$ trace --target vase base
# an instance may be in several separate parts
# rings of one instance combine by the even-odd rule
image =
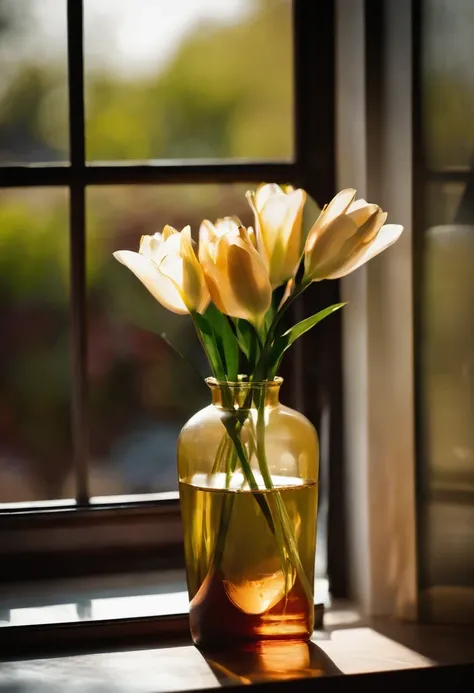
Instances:
[[[237,606],[235,597],[219,571],[210,571],[190,605],[190,624],[193,641],[200,647],[218,647],[236,644],[248,645],[268,641],[292,641],[307,642],[312,635],[314,622],[314,608],[310,603],[298,578],[296,578],[287,595],[270,601],[269,608],[259,613],[250,613]],[[253,586],[248,588],[250,594],[247,601],[240,595],[240,602],[253,604]],[[274,589],[274,579],[270,586]],[[245,588],[240,586],[241,592]]]

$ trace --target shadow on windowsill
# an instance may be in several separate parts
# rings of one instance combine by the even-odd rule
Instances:
[[[233,684],[248,684],[261,682],[293,680],[303,678],[317,678],[323,676],[342,674],[341,670],[333,662],[315,643],[269,641],[268,642],[233,648],[227,651],[200,650],[210,668],[222,686]]]

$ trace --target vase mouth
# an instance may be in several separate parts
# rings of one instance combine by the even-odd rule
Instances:
[[[273,380],[257,381],[251,381],[242,379],[247,376],[240,376],[242,380],[233,381],[220,380],[214,377],[206,378],[206,382],[211,391],[213,405],[223,409],[234,410],[243,409],[247,410],[255,406],[255,401],[263,398],[266,406],[277,406],[279,403],[279,393],[283,378],[276,376]]]
[[[280,388],[283,382],[283,378],[277,375],[273,380],[253,381],[246,380],[244,379],[236,381],[221,380],[212,376],[205,379],[206,384],[212,389],[226,386],[232,389],[244,390],[257,389],[261,389]],[[241,376],[240,377],[245,378],[248,376]]]

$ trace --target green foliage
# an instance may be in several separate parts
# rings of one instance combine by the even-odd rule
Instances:
[[[69,244],[66,197],[63,192],[40,189],[33,192],[3,191],[0,198],[0,303],[31,302],[38,303],[43,302],[49,306],[62,307],[67,301],[69,278],[68,248]]]
[[[125,78],[121,74],[89,67],[86,74],[87,156],[93,160],[222,157],[288,158],[292,153],[292,54],[290,24],[290,5],[288,0],[253,0],[251,14],[239,24],[228,25],[206,22],[183,41],[172,60],[161,72]],[[32,147],[43,147],[42,157],[61,158],[67,150],[67,99],[65,63],[54,66],[25,63],[17,72],[2,99],[0,122],[0,157],[3,149],[11,160],[19,157],[11,148],[10,127],[27,132]]]
[[[221,351],[218,346],[217,338],[211,323],[205,316],[196,312],[192,314],[202,345],[205,352],[214,375],[219,380],[226,380],[226,365],[221,355]]]
[[[277,373],[280,364],[284,354],[296,340],[324,319],[336,311],[343,307],[346,303],[339,303],[330,306],[307,318],[296,324],[274,340],[265,359],[265,368],[268,380],[274,378]]]
[[[214,337],[215,342],[220,358],[220,363],[223,367],[225,376],[229,381],[236,381],[239,371],[239,349],[238,344],[229,322],[229,318],[222,314],[211,302],[205,314],[205,317],[211,327]]]
[[[292,54],[290,24],[291,7],[288,0],[253,0],[250,13],[238,25],[205,24],[184,39],[169,64],[159,73],[130,78],[86,64],[86,141],[89,160],[214,157],[286,158],[292,155]],[[124,434],[132,411],[138,420],[146,415],[174,423],[186,417],[183,406],[196,410],[198,398],[188,380],[191,370],[182,365],[196,349],[192,323],[161,308],[131,274],[123,273],[111,254],[118,247],[135,247],[141,233],[152,233],[171,221],[178,228],[201,219],[204,209],[211,220],[226,213],[237,214],[246,224],[251,216],[240,190],[210,185],[94,189],[87,190],[87,275],[91,436],[92,454],[104,460],[112,442]],[[0,201],[0,324],[5,354],[0,369],[0,404],[9,428],[0,431],[7,446],[21,440],[18,456],[40,462],[42,479],[50,463],[48,494],[58,495],[70,456],[70,424],[69,215],[66,191],[51,189],[2,191]],[[0,161],[51,161],[68,159],[68,114],[65,60],[49,63],[27,60],[1,75],[0,118]],[[235,323],[239,346],[228,318],[210,313],[198,317],[217,376],[237,379],[239,355],[248,371],[256,365],[261,351],[255,332],[244,320]],[[16,25],[3,21],[2,9],[17,6],[16,0],[0,1],[0,31],[17,31]],[[178,345],[177,356],[171,356],[171,345]],[[189,395],[184,403],[181,391],[185,386]]]

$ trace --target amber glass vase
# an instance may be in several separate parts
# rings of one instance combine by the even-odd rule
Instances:
[[[178,467],[190,609],[190,623],[193,640],[200,646],[212,646],[263,640],[308,640],[312,634],[314,613],[313,597],[318,481],[318,442],[315,429],[304,416],[278,402],[282,380],[278,378],[273,381],[258,383],[242,381],[231,383],[207,379],[212,395],[212,404],[193,416],[182,429],[178,445]]]

